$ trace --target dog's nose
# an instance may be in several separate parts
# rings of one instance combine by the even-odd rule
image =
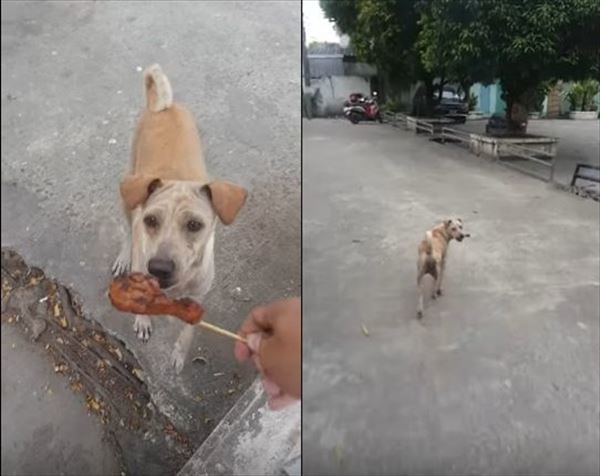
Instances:
[[[149,273],[157,278],[161,281],[170,281],[171,278],[175,269],[175,264],[173,260],[158,258],[151,258],[148,263],[148,269]]]

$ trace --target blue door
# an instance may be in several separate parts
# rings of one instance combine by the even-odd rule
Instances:
[[[481,85],[479,93],[479,110],[485,114],[491,114],[490,105],[490,101],[491,87],[487,86]]]

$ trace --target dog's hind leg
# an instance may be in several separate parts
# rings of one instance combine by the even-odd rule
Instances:
[[[422,280],[423,274],[419,274],[419,276],[417,282],[418,291],[418,295],[417,318],[420,319],[423,317],[424,303],[423,289],[423,285]]]
[[[436,284],[435,291],[438,296],[442,296],[443,292],[442,286],[442,282],[445,270],[445,259],[443,259],[440,266],[439,265],[438,279],[436,280]]]
[[[177,374],[181,372],[192,344],[195,328],[195,326],[186,324],[179,336],[176,342],[171,355],[171,363]]]

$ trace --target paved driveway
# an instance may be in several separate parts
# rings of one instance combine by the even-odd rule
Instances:
[[[467,153],[458,147],[441,145],[388,126],[362,124],[356,127],[343,120],[304,121],[303,198],[304,388],[303,406],[304,474],[512,474],[593,475],[599,472],[599,339],[600,239],[598,203],[559,191],[546,184]],[[472,239],[451,244],[444,298],[427,306],[423,322],[416,321],[416,248],[426,229],[453,213],[463,217]]]

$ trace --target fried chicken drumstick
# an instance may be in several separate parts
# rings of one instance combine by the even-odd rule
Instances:
[[[242,337],[208,323],[201,321],[204,310],[200,304],[190,299],[170,300],[161,290],[157,280],[141,273],[131,273],[131,274],[115,278],[112,282],[109,289],[109,297],[113,306],[119,310],[125,312],[144,315],[172,315],[189,324],[201,323],[200,325],[213,331],[241,341],[246,341]]]

